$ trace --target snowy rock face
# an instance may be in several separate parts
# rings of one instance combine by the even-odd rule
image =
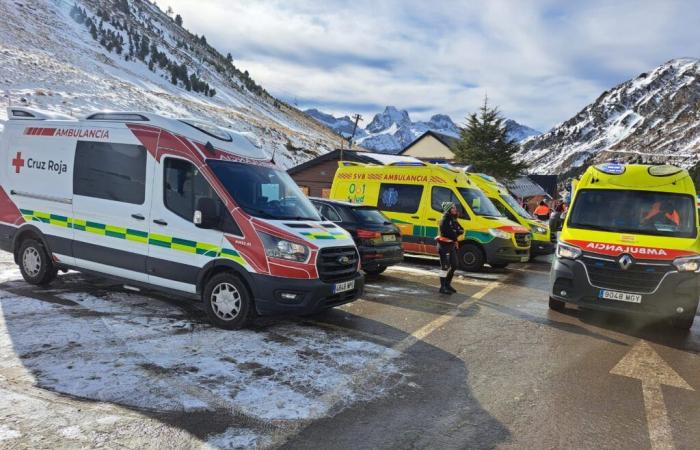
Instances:
[[[406,110],[400,110],[392,106],[387,106],[383,112],[375,115],[372,120],[364,129],[359,126],[355,134],[355,142],[363,147],[373,151],[385,153],[397,153],[427,131],[432,131],[458,138],[460,129],[447,114],[435,114],[427,121],[419,121],[413,122]],[[353,123],[349,116],[337,118],[329,114],[322,113],[315,108],[304,111],[309,115],[344,137],[349,137],[352,132]],[[512,120],[507,120],[506,125],[510,137],[518,141],[540,133],[538,131],[520,124]]]
[[[700,151],[700,118],[697,112],[700,105],[700,59],[675,59],[605,92],[593,103],[587,106],[575,116],[544,134],[524,141],[519,158],[531,164],[531,171],[538,173],[573,173],[591,163],[612,159],[623,161],[652,163],[671,162],[688,168],[696,164]]]
[[[21,2],[0,2],[0,92],[3,98],[0,110],[0,133],[5,115],[4,106],[10,102],[79,116],[97,110],[145,110],[172,116],[195,116],[238,131],[252,133],[281,166],[290,167],[335,148],[339,143],[338,136],[296,109],[274,98],[245,73],[235,67],[235,60],[228,59],[207,43],[205,37],[193,35],[150,2],[114,0],[80,0],[74,1],[26,0]]]
[[[510,140],[514,140],[520,142],[530,137],[540,135],[541,132],[530,127],[521,124],[511,119],[507,119],[504,123],[507,132],[507,136]]]

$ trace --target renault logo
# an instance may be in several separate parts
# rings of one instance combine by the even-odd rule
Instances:
[[[339,264],[346,265],[350,263],[350,258],[346,256],[342,256],[337,259],[337,260]]]
[[[624,270],[627,270],[634,262],[633,258],[628,255],[624,255],[619,258],[618,263],[620,267]]]

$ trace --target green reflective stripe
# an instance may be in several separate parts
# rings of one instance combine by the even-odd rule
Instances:
[[[310,239],[326,240],[341,239],[346,239],[347,237],[345,233],[339,232],[324,232],[320,231],[318,232],[301,232],[302,235]]]
[[[478,242],[483,243],[487,243],[491,242],[494,238],[494,236],[487,232],[483,232],[470,230],[465,233],[465,238],[470,239],[476,240]]]
[[[235,261],[243,266],[247,266],[245,259],[235,250],[208,243],[194,241],[176,237],[127,228],[104,224],[96,222],[26,209],[19,210],[26,221],[37,221],[60,227],[72,228],[76,230],[129,241],[147,245],[152,245],[186,253],[195,254],[212,258],[221,257]],[[332,237],[322,237],[322,239],[333,239],[332,235],[343,235],[345,234],[336,232],[327,234]]]

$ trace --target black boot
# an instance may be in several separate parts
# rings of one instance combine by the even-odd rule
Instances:
[[[454,289],[451,285],[451,284],[453,277],[453,273],[451,274],[447,274],[449,275],[445,278],[444,289],[445,289],[451,293],[457,293],[457,290]]]
[[[449,291],[451,293],[457,293],[457,290],[453,288],[450,284],[449,284],[445,286],[445,289]]]
[[[447,289],[446,284],[446,278],[442,277],[440,279],[440,283],[441,285],[439,291],[440,294],[451,295],[452,293],[451,291]]]

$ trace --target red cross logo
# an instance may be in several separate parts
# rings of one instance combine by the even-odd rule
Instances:
[[[15,168],[16,169],[16,173],[20,173],[20,169],[24,166],[25,160],[21,158],[21,152],[17,152],[16,157],[16,158],[12,160],[12,164]]]

